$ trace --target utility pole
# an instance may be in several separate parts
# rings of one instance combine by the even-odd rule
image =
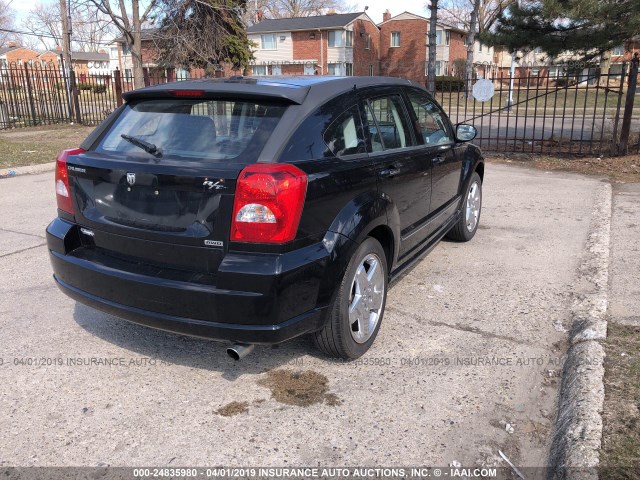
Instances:
[[[73,109],[74,103],[71,97],[75,96],[75,86],[72,82],[71,75],[72,75],[71,52],[71,23],[70,6],[68,6],[66,0],[60,0],[60,12],[62,23],[63,56],[66,69],[66,88],[69,101],[69,112],[70,120],[73,120]]]
[[[437,22],[438,0],[431,0],[429,5],[430,13],[428,40],[428,52],[427,75],[427,89],[431,95],[435,95],[435,76],[436,54],[436,36]]]

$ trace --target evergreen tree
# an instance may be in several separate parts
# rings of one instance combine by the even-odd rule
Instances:
[[[246,9],[246,0],[158,0],[158,13],[154,20],[160,25],[155,36],[155,42],[159,52],[157,63],[170,66],[197,67],[207,68],[228,61],[237,69],[246,67],[252,58],[249,41],[241,18]]]
[[[623,44],[640,34],[640,0],[535,0],[512,5],[506,12],[501,15],[493,31],[481,33],[481,40],[490,45],[504,45],[510,50],[518,50],[539,47],[552,57],[571,50],[586,59],[595,58],[612,49]]]

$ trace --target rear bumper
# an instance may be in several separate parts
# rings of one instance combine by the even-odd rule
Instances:
[[[56,283],[63,292],[75,300],[132,322],[167,331],[207,338],[248,343],[278,343],[321,328],[336,282],[333,276],[340,275],[341,269],[331,258],[336,258],[325,246],[351,242],[340,235],[334,242],[322,242],[297,251],[279,255],[228,252],[216,275],[211,276],[150,266],[109,256],[98,249],[80,245],[77,225],[58,218],[47,227],[47,241]]]

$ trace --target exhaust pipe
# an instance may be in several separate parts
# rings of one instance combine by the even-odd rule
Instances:
[[[253,350],[255,346],[254,344],[243,344],[237,343],[227,348],[226,353],[233,359],[237,361],[245,357],[250,354]]]

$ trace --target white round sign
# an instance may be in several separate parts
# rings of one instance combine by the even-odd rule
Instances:
[[[485,102],[490,100],[494,96],[495,90],[492,80],[482,79],[477,81],[474,85],[472,90],[472,94],[475,99],[480,102]]]

